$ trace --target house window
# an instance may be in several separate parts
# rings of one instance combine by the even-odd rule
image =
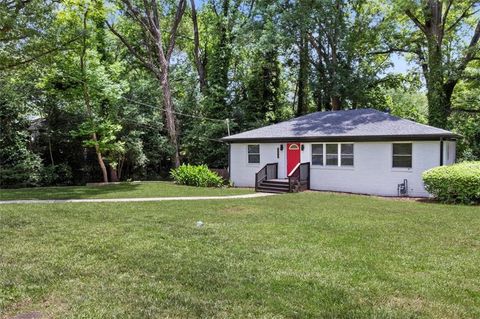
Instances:
[[[338,166],[338,144],[326,144],[326,165],[329,166]]]
[[[353,150],[354,146],[353,144],[341,144],[341,166],[353,166],[354,162],[354,154]]]
[[[397,168],[411,168],[412,166],[412,144],[410,143],[393,143],[393,152],[392,167]]]
[[[323,165],[323,144],[312,144],[312,165]]]
[[[251,164],[259,164],[260,162],[260,146],[257,144],[253,145],[248,145],[248,163]]]

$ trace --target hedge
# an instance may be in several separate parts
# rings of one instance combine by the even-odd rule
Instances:
[[[174,181],[179,184],[192,186],[205,187],[220,187],[224,184],[224,180],[216,173],[210,171],[206,165],[182,165],[175,169],[171,170],[170,174]]]
[[[476,162],[464,162],[448,166],[436,167],[426,171],[422,175],[426,190],[434,196],[440,201],[446,203],[480,204],[480,161]]]

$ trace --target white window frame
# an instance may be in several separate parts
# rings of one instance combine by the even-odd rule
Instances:
[[[311,145],[310,152],[311,150],[310,158],[312,165],[313,168],[337,169],[351,169],[355,167],[355,143],[351,142],[319,142],[317,143],[311,143]],[[341,145],[343,144],[349,144],[353,145],[353,165],[341,165]],[[329,144],[336,144],[337,146],[337,165],[327,165],[326,162],[326,145]],[[313,154],[313,145],[323,145],[323,165],[314,165],[313,162],[312,158]],[[320,154],[315,154],[318,155]]]
[[[338,143],[325,143],[325,151],[324,149],[325,155],[325,159],[326,159],[324,163],[326,167],[339,167],[340,162],[339,158],[340,144]],[[336,153],[337,159],[337,164],[335,165],[331,164],[327,164],[327,146],[330,145],[336,145],[337,147],[337,155]],[[334,155],[334,153],[331,153],[331,155]]]
[[[247,165],[252,166],[259,166],[261,162],[261,145],[257,143],[255,144],[247,144],[246,147],[246,157]],[[258,155],[259,157],[259,162],[257,163],[253,163],[249,162],[249,155]],[[258,146],[258,153],[249,153],[249,146]]]
[[[411,142],[392,142],[391,145],[391,157],[390,161],[392,170],[399,171],[409,171],[413,169],[413,142],[409,141]],[[394,150],[394,144],[410,144],[411,146],[411,156],[410,154],[411,160],[411,166],[409,167],[397,167],[393,166]],[[395,155],[398,156],[400,155]]]
[[[311,146],[311,162],[312,166],[317,167],[321,167],[325,166],[325,156],[326,158],[325,151],[325,144],[323,143],[312,143]],[[313,164],[313,155],[321,155],[322,157],[322,164]],[[313,151],[313,145],[322,145],[322,154],[314,154]]]
[[[353,167],[355,162],[355,147],[354,143],[339,143],[339,161],[338,166],[341,167]],[[341,152],[342,145],[352,145],[352,165],[342,165],[341,160],[342,162],[342,150]]]

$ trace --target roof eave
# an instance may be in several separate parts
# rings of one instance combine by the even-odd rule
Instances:
[[[273,143],[278,142],[297,142],[304,141],[327,142],[331,141],[332,142],[336,141],[340,142],[345,141],[408,141],[412,140],[421,141],[429,141],[442,139],[454,139],[461,138],[460,135],[452,133],[436,134],[390,135],[357,136],[323,136],[314,137],[316,136],[290,137],[244,137],[246,138],[238,137],[239,138],[231,137],[225,137],[220,140],[230,143],[262,142],[269,142]]]

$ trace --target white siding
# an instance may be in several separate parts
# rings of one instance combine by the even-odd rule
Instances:
[[[279,143],[274,144],[274,143],[231,143],[230,166],[230,178],[234,183],[235,186],[242,187],[254,187],[255,183],[255,173],[268,163],[272,163],[279,162],[279,178],[284,178],[286,174],[280,174],[285,170],[284,161],[277,159],[277,147],[281,147]],[[260,164],[249,164],[247,158],[248,158],[247,147],[253,144],[260,144]],[[284,156],[285,150],[279,152],[281,157]]]
[[[392,168],[392,142],[354,142],[354,167],[341,167],[311,166],[311,189],[393,196],[397,196],[397,185],[408,179],[409,196],[429,196],[424,188],[421,175],[425,170],[439,165],[440,157],[440,141],[413,141],[412,146],[412,169]],[[235,186],[245,186],[254,187],[255,173],[267,163],[279,162],[279,177],[284,178],[286,174],[285,167],[286,150],[280,151],[280,156],[277,160],[277,148],[282,143],[260,143],[261,164],[247,164],[247,145],[253,143],[232,143],[231,148],[231,178]],[[446,155],[447,149],[444,145],[445,165],[455,162],[455,141],[449,141],[448,152],[448,161]],[[301,162],[311,162],[311,143],[304,143],[304,149],[301,153]]]
[[[450,165],[455,163],[456,159],[456,142],[454,141],[444,141],[444,165]]]
[[[392,168],[392,142],[368,142],[354,143],[354,167],[318,167],[312,166],[311,173],[311,189],[339,191],[347,192],[393,196],[397,196],[397,185],[407,179],[408,185],[409,196],[429,196],[424,188],[421,176],[422,172],[428,169],[439,165],[440,157],[440,145],[439,141],[426,142],[422,141],[412,143],[412,169],[398,168]],[[301,161],[308,161],[310,154],[311,147],[306,145],[304,155],[306,156]]]

